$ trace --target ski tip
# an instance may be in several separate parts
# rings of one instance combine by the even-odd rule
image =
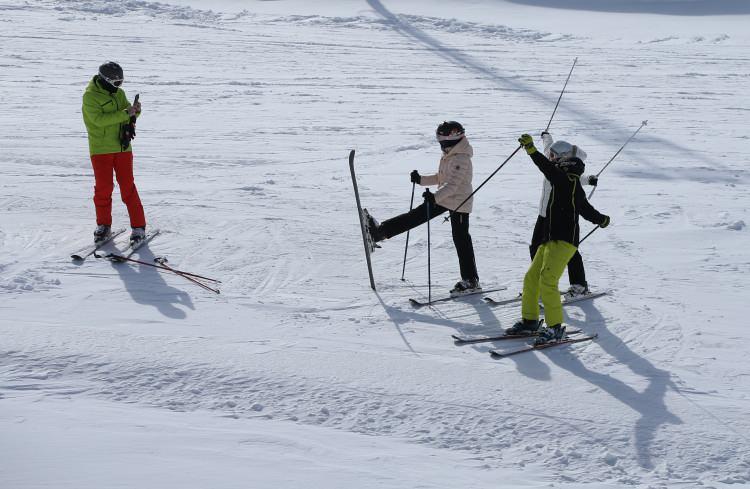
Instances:
[[[423,307],[425,304],[418,301],[412,298],[410,298],[409,301],[411,304],[413,306],[417,308]]]
[[[71,260],[73,260],[75,262],[83,261],[84,259],[80,255],[74,254],[75,255],[71,255]]]
[[[504,356],[503,354],[495,350],[490,350],[490,356],[493,358],[503,358]]]

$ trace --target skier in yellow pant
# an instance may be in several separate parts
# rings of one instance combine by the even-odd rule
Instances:
[[[538,249],[524,279],[522,303],[522,319],[505,331],[508,335],[539,332],[535,344],[542,344],[552,341],[558,341],[564,337],[563,315],[558,283],[570,259],[577,252],[578,238],[578,218],[579,214],[587,220],[604,228],[608,226],[610,221],[609,217],[598,212],[587,200],[579,179],[585,168],[584,163],[577,157],[563,158],[553,163],[534,147],[533,138],[526,133],[518,139],[534,163],[552,185],[552,189],[543,226],[542,243]],[[539,329],[539,300],[540,296],[545,310],[546,327]]]

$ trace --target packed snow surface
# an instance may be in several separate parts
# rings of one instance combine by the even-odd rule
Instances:
[[[748,136],[750,65],[750,10],[745,2],[480,0],[215,1],[0,1],[0,169],[0,488],[204,487],[437,488],[701,488],[750,487],[750,390],[746,314],[750,272]],[[411,170],[434,173],[440,154],[433,131],[442,120],[459,120],[474,148],[475,187],[516,149],[519,134],[544,130],[575,58],[577,62],[549,132],[577,145],[587,152],[587,173],[597,173],[642,123],[649,121],[601,175],[591,203],[613,219],[610,228],[595,231],[581,246],[590,286],[609,295],[565,309],[567,324],[599,337],[594,341],[493,361],[487,351],[520,347],[523,341],[455,346],[450,335],[497,334],[520,317],[518,305],[491,307],[478,296],[416,309],[407,298],[428,298],[427,226],[411,230],[404,282],[401,277],[405,235],[388,240],[372,255],[377,292],[370,290],[347,160],[354,148],[362,202],[379,221],[409,209]],[[125,67],[124,90],[144,104],[134,145],[136,181],[150,226],[163,233],[133,257],[146,262],[168,255],[170,266],[222,280],[220,296],[152,267],[96,260],[72,264],[68,255],[88,243],[94,227],[93,178],[80,110],[82,92],[101,62],[114,59]],[[476,195],[471,227],[481,282],[500,300],[520,291],[543,177],[522,150]],[[459,277],[449,225],[436,218],[430,226],[432,296],[443,296]],[[127,226],[127,214],[115,190],[114,227]]]

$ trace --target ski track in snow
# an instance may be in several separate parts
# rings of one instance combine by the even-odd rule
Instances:
[[[0,313],[0,397],[33,391],[56,397],[86,396],[181,411],[207,410],[220,416],[268,418],[406,440],[467,453],[482,465],[520,467],[540,463],[565,482],[670,488],[750,483],[747,369],[741,337],[721,325],[737,322],[749,271],[746,98],[748,54],[732,35],[686,37],[663,32],[646,39],[594,43],[578,35],[396,13],[371,0],[369,14],[351,16],[230,14],[133,0],[119,3],[101,1],[0,3],[15,28],[2,34],[2,88],[12,94],[0,124],[4,176],[0,184]],[[494,345],[453,348],[449,335],[493,333],[518,318],[518,308],[491,308],[474,299],[415,311],[405,299],[426,296],[426,229],[411,233],[406,284],[399,282],[404,239],[385,243],[373,256],[379,291],[375,298],[368,289],[346,163],[347,150],[356,147],[362,200],[378,219],[408,210],[408,171],[434,169],[438,158],[432,135],[434,122],[453,117],[465,123],[475,148],[475,180],[480,183],[515,147],[520,132],[540,132],[574,56],[581,58],[552,130],[557,138],[572,138],[590,154],[589,167],[597,172],[644,118],[650,123],[604,175],[592,203],[613,217],[613,227],[596,232],[582,250],[592,286],[614,290],[612,296],[566,310],[568,324],[600,335],[596,342],[493,362],[487,353]],[[221,297],[213,297],[180,278],[150,269],[88,261],[79,266],[66,263],[66,251],[82,246],[93,227],[92,184],[79,106],[82,90],[98,62],[111,57],[124,63],[129,98],[140,92],[144,108],[135,145],[136,179],[149,221],[167,231],[139,254],[147,261],[167,252],[174,266],[223,279]],[[520,154],[480,197],[471,225],[484,284],[506,284],[514,295],[523,276],[541,179]],[[442,294],[455,277],[455,258],[447,224],[432,224],[433,294]],[[126,215],[115,191],[115,225],[126,225]]]

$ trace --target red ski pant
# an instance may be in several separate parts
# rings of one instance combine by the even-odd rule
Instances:
[[[117,152],[119,153],[100,154],[91,156],[95,179],[95,184],[93,201],[95,205],[97,224],[112,225],[112,193],[114,188],[113,177],[113,171],[119,186],[121,197],[128,210],[131,227],[144,227],[146,224],[144,212],[134,181],[133,172],[133,157],[132,152]]]

